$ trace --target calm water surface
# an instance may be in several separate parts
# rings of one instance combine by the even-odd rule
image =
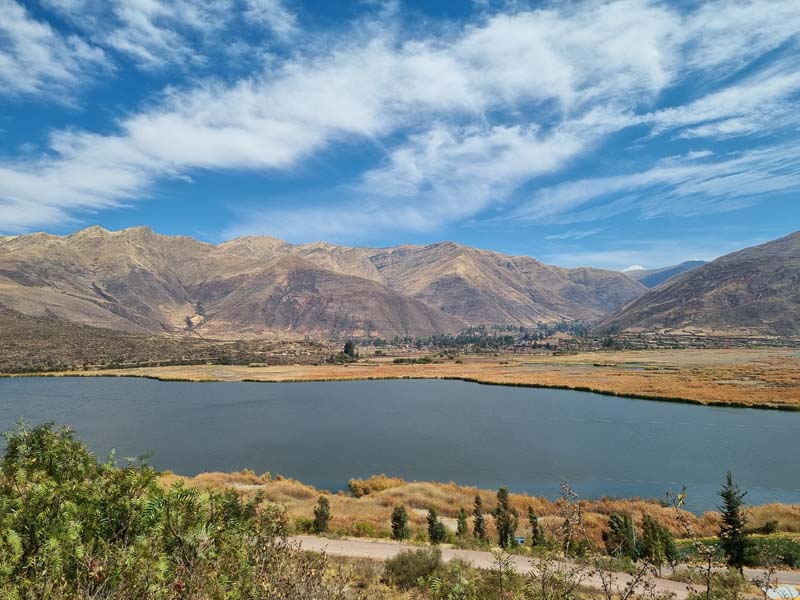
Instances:
[[[454,381],[375,381],[273,384],[255,383],[183,383],[121,378],[0,378],[0,429],[7,430],[20,418],[31,424],[54,421],[72,426],[94,451],[103,456],[115,448],[119,457],[150,454],[154,466],[189,475],[208,470],[233,471],[245,468],[284,474],[326,489],[342,489],[349,478],[384,473],[409,479],[449,481],[489,488],[506,485],[512,490],[554,497],[561,481],[568,481],[583,497],[616,496],[663,497],[666,491],[688,487],[690,509],[711,509],[717,502],[715,492],[729,468],[747,489],[750,503],[773,501],[800,503],[800,413],[709,407],[618,398],[582,392],[490,386]]]

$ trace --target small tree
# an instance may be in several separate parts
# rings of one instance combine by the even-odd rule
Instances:
[[[355,358],[357,355],[357,346],[353,340],[348,339],[345,343],[343,349],[343,353],[351,358]]]
[[[545,541],[544,536],[544,532],[539,522],[538,516],[532,506],[528,506],[528,518],[531,530],[531,546],[538,546],[543,545]]]
[[[639,545],[639,557],[656,567],[660,577],[663,563],[674,564],[677,558],[677,554],[673,536],[668,530],[649,515],[645,515],[643,521],[643,526],[641,539]]]
[[[487,539],[485,517],[484,515],[482,501],[479,495],[476,495],[474,500],[473,521],[473,535],[481,541],[486,541]]]
[[[637,544],[635,527],[632,519],[630,515],[620,515],[614,512],[609,519],[609,530],[604,533],[604,539],[608,553],[615,556],[622,556],[634,559],[637,557]]]
[[[468,517],[466,509],[462,507],[459,511],[457,521],[457,535],[460,537],[465,537],[469,534],[467,520]]]
[[[392,538],[396,540],[403,540],[408,538],[410,534],[408,523],[408,515],[404,506],[398,504],[393,510],[391,517]]]
[[[330,505],[328,499],[324,496],[320,496],[317,504],[314,509],[314,521],[313,525],[315,533],[322,533],[327,531],[331,515],[330,512]]]
[[[498,542],[501,548],[506,548],[513,544],[517,523],[517,515],[515,510],[510,508],[508,490],[504,487],[500,487],[497,493],[497,497],[498,505],[494,513],[497,531],[498,531]]]
[[[718,493],[723,502],[718,507],[722,515],[722,521],[719,534],[722,548],[725,555],[728,566],[738,569],[742,574],[744,565],[747,540],[745,528],[746,522],[743,499],[747,492],[741,490],[734,480],[730,470],[726,477],[726,482]]]
[[[443,542],[446,536],[446,532],[443,523],[439,520],[437,512],[434,508],[429,508],[427,519],[428,528],[428,532],[430,543],[436,545]]]

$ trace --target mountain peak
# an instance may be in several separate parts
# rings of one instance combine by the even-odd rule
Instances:
[[[93,225],[73,233],[67,237],[71,238],[76,239],[93,236],[107,236],[112,233],[108,230],[98,225]]]
[[[606,319],[600,326],[608,330],[675,330],[679,331],[698,330],[720,334],[790,336],[800,336],[800,231],[774,241],[734,252],[670,278]]]

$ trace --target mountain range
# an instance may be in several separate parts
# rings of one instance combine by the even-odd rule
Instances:
[[[593,268],[564,269],[521,256],[512,256],[450,242],[382,248],[349,247],[319,242],[297,246],[271,237],[245,237],[216,245],[185,237],[160,235],[143,226],[112,232],[96,226],[63,237],[44,233],[0,237],[0,310],[132,333],[176,333],[225,339],[271,336],[287,338],[309,336],[316,338],[424,336],[457,332],[476,325],[536,326],[541,323],[584,321],[597,324],[596,331],[699,331],[716,334],[800,336],[800,232],[699,265],[692,263],[632,274]]]
[[[532,325],[564,321],[597,320],[646,292],[646,287],[619,272],[589,268],[567,269],[546,265],[532,258],[511,256],[449,242],[428,245],[385,248],[357,248],[321,243],[294,245],[269,237],[245,237],[215,246],[192,238],[160,235],[143,226],[114,232],[95,226],[63,237],[42,233],[0,238],[0,306],[20,313],[133,332],[183,332],[226,338],[268,335],[291,336],[306,335],[331,338],[350,336],[422,336],[455,332],[472,325]]]
[[[800,231],[779,239],[729,254],[672,278],[622,308],[602,321],[599,326],[600,330],[614,331],[671,330],[675,331],[696,330],[718,334],[789,336],[800,336]]]

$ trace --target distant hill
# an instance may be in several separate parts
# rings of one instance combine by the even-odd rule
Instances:
[[[350,336],[422,336],[456,332],[468,325],[534,325],[538,323],[597,319],[646,292],[645,287],[620,273],[597,269],[566,269],[545,265],[529,257],[514,257],[448,242],[423,246],[403,246],[382,249],[346,247],[323,243],[294,245],[269,237],[240,238],[217,246],[185,237],[159,235],[144,226],[113,232],[95,226],[65,237],[42,233],[0,238],[0,305],[22,314],[123,331],[143,333],[186,333],[229,338],[267,335],[295,337],[306,335],[330,338]]]
[[[624,271],[625,274],[641,283],[648,288],[653,288],[670,279],[680,274],[706,264],[706,261],[694,260],[696,261],[687,261],[676,265],[653,269],[633,269]]]
[[[701,330],[713,333],[727,334],[731,333],[782,336],[800,336],[800,231],[777,240],[729,254],[709,263],[677,276],[630,303],[601,322],[597,330],[647,330],[660,329],[683,330]]]

